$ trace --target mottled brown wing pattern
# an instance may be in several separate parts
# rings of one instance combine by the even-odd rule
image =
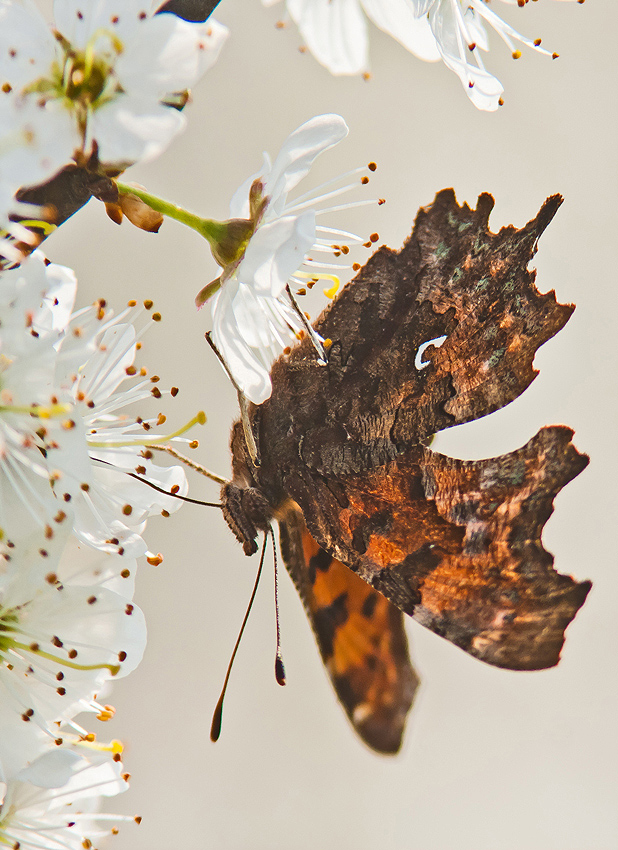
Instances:
[[[554,293],[541,294],[535,286],[535,272],[528,269],[539,238],[561,203],[560,196],[549,197],[536,217],[521,229],[508,226],[494,235],[487,224],[494,201],[489,194],[480,195],[476,210],[458,205],[452,189],[437,194],[433,204],[419,211],[411,236],[399,252],[382,246],[316,322],[318,333],[332,341],[326,368],[318,364],[307,340],[273,366],[273,398],[262,405],[260,415],[270,440],[287,437],[301,443],[301,459],[308,466],[329,476],[358,471],[390,461],[409,445],[418,444],[437,431],[490,414],[518,397],[536,376],[533,362],[536,350],[564,326],[574,307],[557,303]],[[442,346],[429,345],[419,363],[417,356],[424,343],[446,336]]]
[[[418,445],[383,467],[330,480],[323,477],[290,475],[285,482],[286,489],[302,508],[309,532],[328,553],[342,561],[402,610],[433,631],[486,662],[510,669],[541,669],[557,664],[566,628],[585,599],[591,583],[576,581],[553,570],[553,557],[541,546],[540,533],[552,511],[555,494],[587,465],[588,459],[577,452],[570,441],[573,431],[561,425],[543,429],[521,449],[499,457],[480,461],[454,460]]]
[[[290,502],[285,508],[285,519],[280,521],[281,553],[301,596],[317,640],[322,658],[346,713],[361,738],[372,748],[383,753],[396,753],[400,747],[406,717],[412,703],[418,682],[418,678],[410,663],[402,613],[383,596],[363,581],[343,564],[326,553],[308,533],[300,509]]]
[[[248,413],[262,464],[251,461],[239,422],[232,439],[234,482],[223,490],[224,515],[248,554],[256,550],[257,528],[265,529],[274,515],[280,520],[287,565],[302,595],[327,666],[346,710],[356,726],[368,707],[379,718],[381,687],[397,695],[390,705],[408,706],[411,695],[387,673],[393,657],[401,677],[404,653],[392,650],[402,632],[397,613],[380,601],[364,603],[369,590],[351,580],[346,566],[395,606],[477,658],[507,669],[540,669],[557,664],[565,632],[591,587],[556,572],[540,537],[558,491],[584,468],[588,460],[571,445],[571,430],[560,425],[543,429],[521,449],[489,460],[463,461],[441,456],[427,448],[428,438],[440,430],[484,416],[516,399],[537,376],[533,364],[536,350],[566,324],[574,307],[557,303],[554,293],[541,294],[535,285],[535,272],[528,268],[540,237],[563,200],[558,196],[549,197],[535,218],[519,230],[510,225],[493,234],[487,225],[494,201],[489,194],[479,196],[476,210],[458,203],[448,188],[417,214],[413,232],[399,252],[382,246],[314,324],[328,342],[328,364],[320,365],[307,338],[272,366],[272,397]],[[385,622],[390,624],[385,660],[371,679],[367,643],[378,645]]]

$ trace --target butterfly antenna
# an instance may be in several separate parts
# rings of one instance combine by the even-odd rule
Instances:
[[[252,461],[256,467],[260,465],[260,457],[251,426],[248,414],[248,400],[238,385],[231,372],[225,360],[212,339],[210,332],[205,332],[205,338],[226,372],[230,380],[237,392],[241,414],[241,419],[246,443]]]
[[[269,532],[272,538],[273,545],[274,565],[274,592],[275,604],[276,626],[276,647],[275,670],[275,675],[277,683],[283,687],[286,683],[286,675],[282,657],[281,648],[280,622],[279,615],[278,588],[278,569],[276,545],[273,529],[271,527]]]
[[[311,341],[318,356],[318,361],[323,364],[328,363],[323,344],[323,340],[315,330],[298,304],[293,295],[289,283],[286,287],[286,291],[294,310],[301,322],[307,334]]]
[[[204,506],[222,508],[222,504],[195,499],[190,497],[181,495],[177,493],[166,490],[134,473],[125,472],[126,475],[150,487],[160,493],[173,498],[189,503]],[[96,458],[97,463],[113,466],[111,463]]]
[[[210,735],[211,741],[216,742],[220,735],[221,731],[223,703],[229,680],[231,671],[240,642],[254,601],[261,576],[265,555],[268,537],[265,533],[259,565],[253,589],[243,621],[229,662],[221,693],[213,714]]]

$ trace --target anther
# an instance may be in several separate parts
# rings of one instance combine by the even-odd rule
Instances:
[[[377,164],[373,161],[372,161],[368,164],[367,168],[368,167],[370,171],[375,172],[377,169]]]
[[[69,658],[72,659],[76,658],[78,654],[77,650],[73,649],[70,649],[68,653]]]
[[[153,556],[148,556],[146,559],[148,564],[155,566],[157,566],[161,564],[163,560],[163,556],[159,553]]]
[[[118,659],[120,662],[124,662],[125,661],[127,657],[127,653],[124,651],[120,651],[118,654]]]
[[[132,506],[129,504],[125,504],[122,509],[123,514],[126,516],[130,516],[132,513]]]
[[[91,605],[93,604],[97,601],[97,597],[93,595],[94,596],[90,596],[87,600],[88,604]]]
[[[144,306],[146,310],[148,310],[152,309],[153,305],[153,301],[149,299],[145,299],[147,300],[144,300],[143,305]]]
[[[130,570],[126,569],[123,569],[120,574],[122,578],[127,578],[131,576]]]

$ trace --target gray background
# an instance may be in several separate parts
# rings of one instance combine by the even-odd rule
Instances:
[[[543,538],[560,571],[595,581],[594,590],[570,630],[559,668],[536,674],[507,673],[479,663],[414,623],[408,625],[412,653],[424,681],[398,758],[378,758],[356,740],[330,689],[297,595],[286,575],[281,578],[281,626],[289,686],[280,689],[273,677],[274,630],[271,570],[266,573],[231,680],[220,743],[208,741],[210,718],[254,578],[257,560],[247,561],[216,510],[187,506],[171,519],[150,522],[147,541],[166,556],[161,567],[140,566],[136,599],[146,612],[150,638],[143,665],[112,692],[118,718],[98,732],[126,740],[125,765],[134,777],[129,794],[111,801],[108,808],[143,815],[142,826],[126,825],[114,841],[115,850],[162,850],[170,847],[268,850],[330,848],[405,850],[609,850],[618,846],[616,795],[616,582],[614,482],[616,221],[615,3],[537,3],[521,8],[495,3],[496,12],[562,55],[557,62],[528,52],[516,63],[496,36],[488,64],[506,85],[505,105],[496,115],[476,112],[454,76],[441,65],[425,65],[373,27],[371,33],[373,79],[333,78],[308,55],[299,54],[296,29],[275,30],[282,6],[264,9],[257,0],[223,0],[216,16],[232,29],[220,61],[195,90],[188,131],[156,163],[129,171],[127,177],[202,214],[224,218],[232,191],[260,164],[262,150],[276,151],[288,132],[317,112],[339,111],[350,125],[350,138],[318,162],[314,183],[374,158],[379,164],[371,190],[388,204],[340,216],[337,222],[398,248],[408,233],[416,211],[446,185],[471,204],[486,189],[496,197],[492,228],[531,219],[546,196],[559,190],[567,200],[541,241],[536,263],[540,290],[556,289],[560,300],[578,304],[573,320],[536,355],[541,374],[524,396],[497,414],[440,436],[435,447],[456,457],[484,457],[518,448],[544,424],[567,423],[576,429],[576,445],[593,456],[590,467],[561,493]],[[236,411],[235,396],[203,340],[209,315],[195,313],[193,297],[216,273],[205,242],[171,221],[155,236],[110,223],[94,201],[46,243],[49,257],[77,268],[82,305],[101,295],[120,308],[127,298],[153,298],[164,320],[147,334],[142,362],[182,392],[164,408],[173,427],[203,408],[209,416],[195,458],[228,475],[227,435]],[[217,498],[216,486],[193,479],[193,495]]]

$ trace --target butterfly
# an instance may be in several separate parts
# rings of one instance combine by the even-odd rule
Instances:
[[[419,210],[412,234],[399,252],[382,246],[316,321],[315,330],[330,342],[327,365],[319,364],[308,338],[272,365],[272,396],[259,406],[249,406],[248,421],[260,458],[250,453],[241,421],[235,424],[231,439],[233,480],[222,487],[223,515],[248,555],[257,551],[256,537],[278,520],[282,557],[303,601],[325,665],[344,710],[361,738],[377,752],[394,753],[400,748],[404,726],[419,681],[409,659],[403,613],[477,658],[502,668],[531,671],[557,664],[567,628],[592,586],[556,572],[539,538],[558,491],[585,468],[589,460],[571,444],[572,430],[564,426],[543,427],[524,447],[498,457],[474,461],[452,459],[430,449],[431,436],[442,430],[490,414],[517,398],[537,376],[532,362],[537,348],[564,327],[575,307],[557,303],[554,292],[540,294],[527,264],[536,252],[538,239],[563,201],[558,194],[547,199],[537,216],[521,229],[509,225],[494,235],[487,226],[494,199],[482,193],[475,209],[457,203],[453,189],[440,191],[431,205]]]

